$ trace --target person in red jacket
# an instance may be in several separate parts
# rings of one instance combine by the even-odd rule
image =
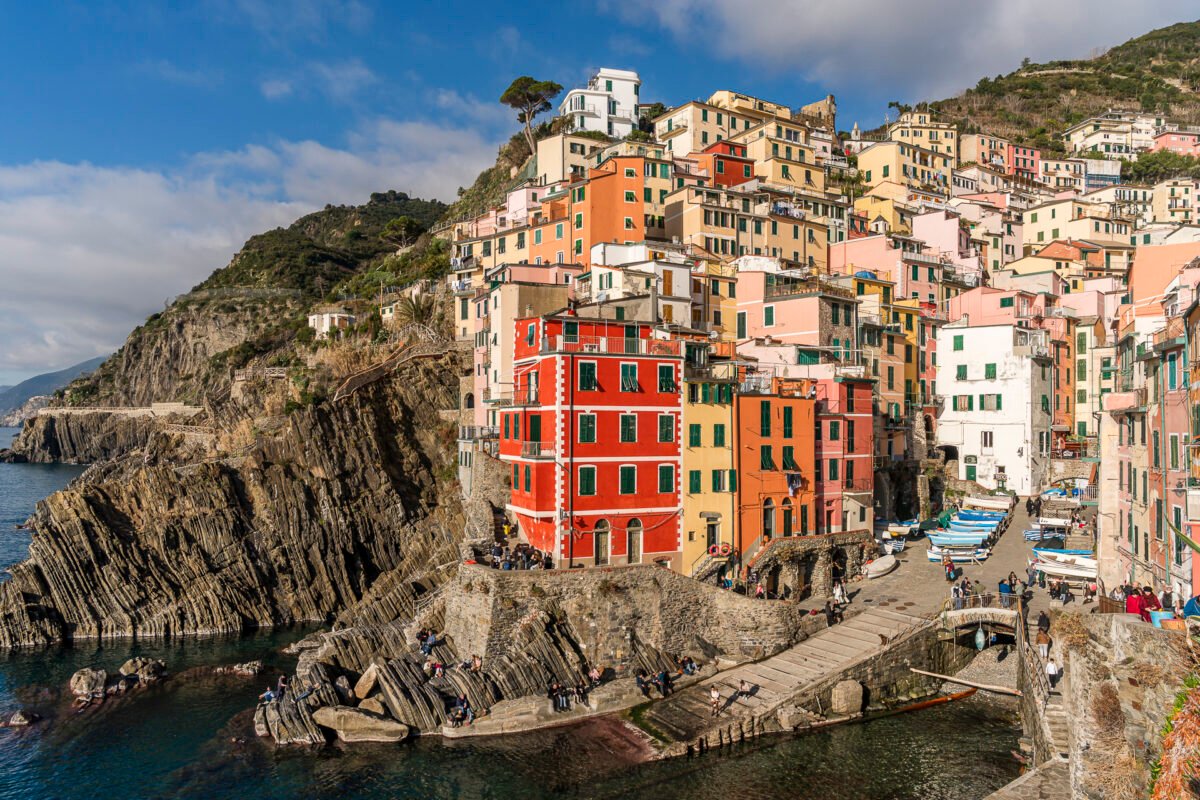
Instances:
[[[1150,611],[1161,610],[1161,605],[1151,586],[1145,586],[1143,590],[1141,601],[1140,615],[1143,621],[1150,622],[1151,620]]]
[[[1130,614],[1139,615],[1142,613],[1142,593],[1135,585],[1132,590],[1127,593],[1125,601],[1125,611]]]

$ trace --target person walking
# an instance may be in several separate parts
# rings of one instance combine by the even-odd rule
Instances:
[[[1052,690],[1056,688],[1061,672],[1056,662],[1052,657],[1047,662],[1045,668],[1049,684]]]
[[[963,599],[961,586],[957,584],[952,586],[951,593],[952,605],[955,610],[961,610],[963,607]]]
[[[713,684],[710,689],[710,698],[711,716],[715,717],[719,715],[721,702],[721,694],[716,684]]]
[[[1047,631],[1039,630],[1035,639],[1040,657],[1044,660],[1048,659],[1051,640]]]
[[[1037,627],[1040,633],[1042,630],[1048,634],[1051,626],[1050,618],[1045,611],[1040,611],[1037,623]]]

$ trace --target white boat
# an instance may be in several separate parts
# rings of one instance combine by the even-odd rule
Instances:
[[[1013,505],[1011,497],[987,497],[969,496],[964,501],[964,506],[972,507],[987,510],[993,510],[1008,511]]]
[[[1095,566],[1089,567],[1044,561],[1040,559],[1034,564],[1035,568],[1049,576],[1076,579],[1095,579],[1097,575],[1097,570]]]
[[[1041,527],[1045,527],[1066,528],[1070,526],[1072,520],[1064,518],[1040,517],[1038,519],[1038,525]]]
[[[1095,570],[1098,566],[1098,560],[1092,557],[1080,554],[1068,553],[1063,551],[1041,550],[1036,554],[1039,563],[1052,563],[1067,566],[1075,566]]]
[[[990,554],[990,550],[986,548],[942,548],[932,545],[927,552],[928,561],[940,563],[948,556],[952,562],[974,562],[986,560]]]
[[[865,569],[866,575],[868,579],[877,578],[887,574],[893,570],[898,566],[898,562],[894,555],[889,554],[880,557],[866,564]]]

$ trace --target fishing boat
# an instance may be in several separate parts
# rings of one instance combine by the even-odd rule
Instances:
[[[866,564],[865,569],[866,575],[868,579],[877,578],[887,574],[893,570],[898,566],[898,562],[894,555],[889,554],[876,559]]]
[[[885,546],[891,554],[901,553],[905,548],[907,541],[901,538],[896,538],[885,541]]]
[[[1041,563],[1051,563],[1095,569],[1098,565],[1097,559],[1080,554],[1067,553],[1064,551],[1048,550],[1043,554],[1039,554],[1038,561]]]
[[[1008,515],[1003,512],[995,511],[985,511],[974,509],[963,509],[957,512],[957,517],[964,520],[970,520],[987,521],[994,520],[999,521],[1004,519]]]
[[[1002,520],[998,519],[980,520],[973,520],[958,516],[953,516],[948,522],[968,526],[983,528],[993,528],[998,527]]]
[[[1069,528],[1071,521],[1069,518],[1043,517],[1039,517],[1037,521],[1038,526],[1041,527]]]
[[[1012,498],[1007,496],[994,496],[988,497],[968,496],[964,501],[964,507],[969,507],[982,510],[1002,511],[1006,512],[1010,510],[1013,504]]]
[[[996,526],[978,526],[960,523],[953,521],[949,524],[948,530],[955,532],[991,534],[996,530]]]
[[[930,562],[941,562],[948,556],[952,562],[973,562],[986,560],[990,554],[990,550],[986,548],[941,548],[932,545],[928,550],[927,557]]]
[[[1092,558],[1094,554],[1092,550],[1074,549],[1063,549],[1041,548],[1036,547],[1031,550],[1038,559],[1049,559],[1055,554],[1060,554]]]
[[[931,544],[941,547],[981,547],[986,540],[985,536],[973,537],[952,538],[945,536],[930,536],[929,540]]]
[[[1096,579],[1097,569],[1094,565],[1089,567],[1081,565],[1051,562],[1038,559],[1033,567],[1049,576],[1072,579]]]

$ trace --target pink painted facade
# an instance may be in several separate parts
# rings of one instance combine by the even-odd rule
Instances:
[[[1010,174],[1032,180],[1037,180],[1041,171],[1041,155],[1039,149],[1008,144],[1007,167]]]
[[[1163,131],[1155,136],[1151,151],[1169,151],[1180,155],[1195,156],[1200,156],[1200,132],[1182,131]]]

